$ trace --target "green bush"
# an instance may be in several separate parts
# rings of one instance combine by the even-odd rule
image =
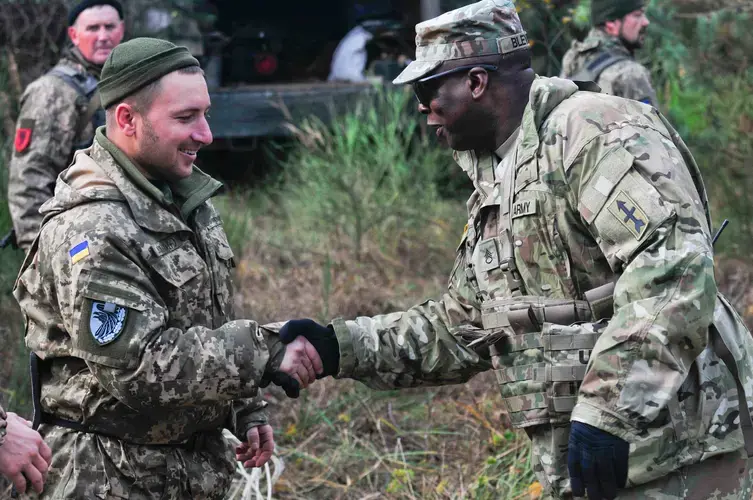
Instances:
[[[351,113],[336,117],[329,126],[314,118],[293,129],[300,142],[284,162],[285,179],[280,194],[282,207],[292,218],[290,225],[308,229],[301,237],[347,238],[357,259],[362,254],[364,235],[385,223],[395,225],[394,234],[400,229],[426,223],[439,198],[439,180],[451,168],[457,169],[448,151],[431,146],[429,137],[420,131],[422,118],[408,110],[415,107],[411,90],[402,88],[397,90],[382,90],[358,103]]]
[[[753,34],[749,29],[751,14],[727,9],[697,16],[680,17],[665,3],[654,1],[649,12],[652,22],[647,47],[642,51],[651,69],[662,107],[690,148],[702,170],[705,182],[711,198],[714,224],[718,228],[724,218],[731,220],[731,227],[717,245],[717,253],[745,256],[753,240],[753,207],[747,197],[753,186],[753,177],[747,163],[753,152],[753,73],[748,64],[749,53],[753,53]]]

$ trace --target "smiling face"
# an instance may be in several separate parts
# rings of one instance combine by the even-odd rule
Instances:
[[[68,28],[68,34],[74,46],[78,48],[85,59],[97,65],[103,65],[113,48],[121,42],[124,34],[124,24],[115,8],[108,5],[100,5],[86,9],[79,14],[74,25]]]
[[[161,79],[149,106],[145,112],[136,111],[133,124],[135,144],[131,156],[138,166],[144,170],[148,177],[174,181],[190,176],[198,150],[212,142],[212,135],[207,120],[210,103],[210,99],[203,73],[188,73],[176,71],[165,76]]]

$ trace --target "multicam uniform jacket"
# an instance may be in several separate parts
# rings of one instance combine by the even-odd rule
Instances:
[[[642,103],[578,89],[575,83],[557,78],[536,78],[520,128],[494,155],[457,152],[456,159],[474,181],[475,191],[468,203],[469,219],[445,295],[439,301],[429,300],[408,310],[375,317],[332,321],[341,349],[339,376],[357,379],[376,389],[459,383],[493,366],[512,425],[525,429],[532,439],[534,470],[551,495],[561,499],[571,497],[566,461],[570,419],[584,422],[627,440],[631,445],[628,488],[655,480],[687,465],[743,448],[735,381],[708,342],[709,326],[716,313],[727,324],[726,343],[731,344],[747,394],[753,394],[753,376],[746,360],[753,352],[751,337],[722,300],[717,301],[707,203],[697,168],[686,146],[658,112]]]
[[[30,84],[21,97],[15,144],[9,165],[8,197],[10,210],[19,246],[27,251],[36,236],[43,218],[39,211],[42,204],[52,197],[58,174],[68,166],[76,149],[90,145],[94,135],[94,125],[86,119],[90,101],[60,76],[49,72]],[[83,82],[89,79],[99,80],[100,68],[87,62],[77,49],[67,49],[55,68],[69,72],[72,78]]]
[[[45,360],[41,364],[41,407],[46,416],[81,423],[89,432],[43,423],[40,430],[53,451],[53,460],[45,488],[44,498],[224,498],[236,463],[221,434],[223,426],[235,431],[241,440],[249,428],[267,422],[257,388],[269,358],[267,343],[256,322],[232,319],[232,253],[219,216],[209,200],[222,185],[199,170],[163,191],[145,179],[127,157],[105,137],[100,127],[93,147],[78,152],[71,166],[58,179],[54,198],[44,205],[45,223],[23,266],[14,293],[27,319],[26,345]]]
[[[561,77],[576,80],[583,79],[596,82],[605,93],[643,102],[654,106],[658,106],[656,94],[651,82],[651,75],[647,68],[635,60],[633,55],[618,38],[610,36],[600,29],[593,27],[584,41],[573,41],[572,46],[563,57]],[[610,58],[613,58],[614,63],[600,70],[601,63]],[[595,69],[597,74],[593,77],[592,72],[588,70],[589,66]]]

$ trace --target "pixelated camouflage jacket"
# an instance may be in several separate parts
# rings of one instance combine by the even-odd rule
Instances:
[[[37,243],[25,262],[14,291],[27,320],[26,345],[48,361],[49,370],[42,375],[42,408],[61,418],[83,422],[98,431],[136,443],[181,443],[196,433],[228,425],[232,402],[257,396],[257,387],[269,357],[266,342],[255,321],[232,319],[232,253],[219,215],[209,200],[222,185],[196,168],[191,177],[172,185],[175,203],[146,179],[104,135],[104,128],[99,128],[94,146],[76,154],[73,164],[59,177],[54,198],[44,205],[45,222]],[[258,423],[258,418],[243,410],[243,418]],[[95,329],[100,323],[118,321],[101,331]]]
[[[544,322],[536,333],[502,337],[502,355],[496,361],[495,370],[511,421],[526,428],[533,441],[534,467],[540,480],[554,496],[570,496],[566,459],[570,418],[585,422],[627,440],[631,445],[629,486],[646,483],[682,466],[741,448],[743,441],[737,420],[735,381],[707,343],[708,328],[715,313],[716,292],[705,190],[685,165],[696,165],[685,145],[659,113],[643,103],[579,90],[573,82],[556,78],[536,78],[521,126],[498,165],[494,155],[456,152],[456,160],[471,177],[476,188],[468,203],[469,217],[446,293],[439,301],[429,300],[408,310],[374,317],[332,321],[341,350],[339,377],[350,377],[378,389],[460,383],[490,368],[490,343],[499,344],[498,329],[484,329],[484,305],[511,298],[500,256],[500,193],[509,186],[501,178],[506,168],[515,168],[511,212],[514,259],[527,294],[538,300],[582,299],[585,292],[614,281],[613,315],[608,322],[561,324]],[[573,409],[560,419],[546,408],[559,390],[572,391],[572,383],[539,384],[543,364],[571,367],[588,363]],[[750,336],[740,334],[738,360],[752,352]],[[578,343],[595,335],[599,338],[584,358]]]
[[[39,211],[40,206],[52,197],[57,176],[71,162],[75,144],[91,142],[95,131],[90,123],[85,123],[89,101],[61,78],[47,73],[28,85],[21,98],[17,129],[30,129],[29,145],[20,152],[14,147],[9,165],[8,194],[9,207],[19,246],[27,252],[36,235],[43,218]],[[90,74],[99,79],[100,68],[87,62],[77,49],[67,49],[57,64],[71,69],[82,75]]]
[[[587,37],[582,42],[574,40],[571,47],[563,57],[561,78],[571,78],[599,57],[606,53],[614,54],[626,59],[617,62],[603,70],[595,82],[600,86],[605,93],[631,99],[658,106],[656,94],[651,82],[651,75],[647,68],[635,60],[633,55],[618,38],[606,34],[602,29],[592,28]]]

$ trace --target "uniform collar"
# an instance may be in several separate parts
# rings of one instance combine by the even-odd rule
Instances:
[[[589,33],[584,43],[588,44],[589,40],[596,47],[597,45],[600,49],[612,53],[626,55],[633,58],[633,53],[627,48],[619,37],[612,36],[608,34],[600,28],[592,28]]]
[[[99,81],[101,75],[102,65],[95,64],[85,59],[78,48],[72,45],[68,45],[64,50],[63,48],[62,58],[66,60],[70,63],[78,67],[80,71],[90,73]]]
[[[496,155],[500,160],[504,159],[507,155],[512,149],[519,135],[521,128],[519,125],[512,133],[504,143],[495,150]]]
[[[89,153],[91,157],[113,181],[126,200],[134,216],[134,220],[141,226],[154,231],[163,232],[175,232],[189,229],[185,222],[193,211],[222,189],[222,184],[194,166],[191,176],[169,185],[176,202],[181,202],[179,216],[175,211],[172,201],[143,175],[125,153],[109,140],[104,133],[104,127],[100,127],[96,132],[94,144]],[[160,208],[155,211],[155,205]]]

